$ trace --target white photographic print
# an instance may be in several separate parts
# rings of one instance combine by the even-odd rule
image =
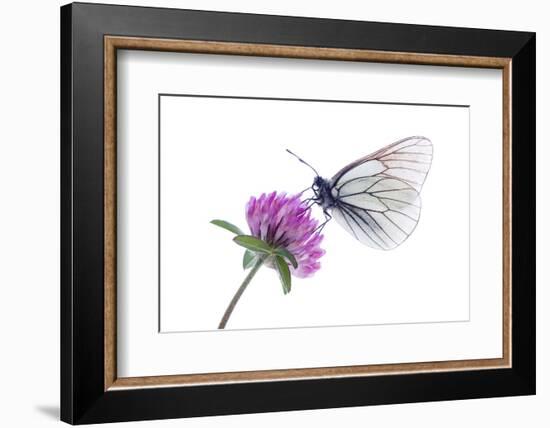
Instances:
[[[467,107],[292,99],[269,99],[161,94],[159,98],[160,120],[160,331],[194,331],[220,328],[245,329],[452,321],[468,320],[469,303],[468,266],[468,191],[469,113]],[[421,190],[432,163],[432,141],[426,137],[406,135],[429,134],[438,146],[438,160],[444,164],[434,167],[434,177],[426,192],[428,213],[412,242],[404,244],[420,222]],[[462,266],[451,279],[446,276],[459,259]],[[220,231],[207,224],[211,220],[230,231]],[[453,224],[452,230],[440,233],[447,221]],[[405,297],[408,309],[395,302]],[[207,125],[213,116],[217,118],[215,127]],[[259,270],[261,265],[273,268],[274,272]],[[231,239],[244,248],[231,247]],[[206,166],[195,159],[207,159]]]
[[[502,259],[486,255],[500,253],[502,238],[502,75],[499,70],[444,67],[119,50],[117,64],[117,369],[120,376],[141,376],[492,358],[502,356]],[[294,222],[279,223],[282,218],[304,220],[296,229]],[[293,231],[292,242],[275,239]],[[277,215],[263,217],[266,206]]]

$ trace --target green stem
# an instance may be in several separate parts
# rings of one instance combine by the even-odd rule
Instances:
[[[263,264],[266,260],[266,256],[259,256],[258,259],[247,276],[246,276],[244,280],[238,289],[236,293],[230,302],[219,324],[218,329],[224,329],[237,303],[252,279]]]

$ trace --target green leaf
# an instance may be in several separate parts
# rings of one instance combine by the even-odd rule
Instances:
[[[284,248],[279,248],[275,250],[275,254],[279,255],[288,260],[296,270],[297,266],[298,268],[298,263],[294,255]]]
[[[273,250],[270,245],[265,242],[264,241],[253,236],[245,235],[239,235],[232,239],[237,243],[237,244],[250,250],[254,252],[268,254],[272,254]]]
[[[210,223],[227,230],[237,235],[243,235],[244,233],[236,226],[226,221],[222,220],[215,219],[210,222]]]
[[[256,258],[255,254],[251,251],[247,249],[244,254],[243,259],[243,267],[245,270],[252,267],[254,265]]]
[[[285,260],[281,256],[275,255],[275,264],[277,268],[283,289],[284,294],[290,293],[291,289],[291,276],[289,268]]]

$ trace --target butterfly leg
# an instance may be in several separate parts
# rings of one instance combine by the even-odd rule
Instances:
[[[324,209],[323,211],[324,217],[325,215],[325,220],[321,225],[317,227],[316,232],[320,234],[325,226],[332,218],[331,214],[327,211],[329,210]]]
[[[311,190],[311,187],[309,187],[305,188],[305,189],[298,193],[299,196],[300,194],[300,196],[306,192],[306,191]]]
[[[306,210],[308,210],[312,208],[315,204],[319,204],[319,198],[315,196],[311,197],[303,200],[303,203],[307,204],[306,205]]]
[[[311,209],[317,202],[318,201],[314,198],[308,198],[310,199],[306,199],[304,202],[307,204],[306,209],[307,210]]]

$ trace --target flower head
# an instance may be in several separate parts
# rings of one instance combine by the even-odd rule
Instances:
[[[313,275],[320,267],[319,258],[323,256],[325,251],[319,247],[324,237],[317,232],[318,221],[310,216],[310,211],[305,202],[300,200],[300,195],[288,196],[283,193],[279,194],[273,192],[269,194],[263,194],[258,198],[252,196],[246,206],[246,218],[252,235],[266,242],[271,246],[285,249],[294,255],[298,263],[298,268],[289,267],[294,276],[304,278]]]

